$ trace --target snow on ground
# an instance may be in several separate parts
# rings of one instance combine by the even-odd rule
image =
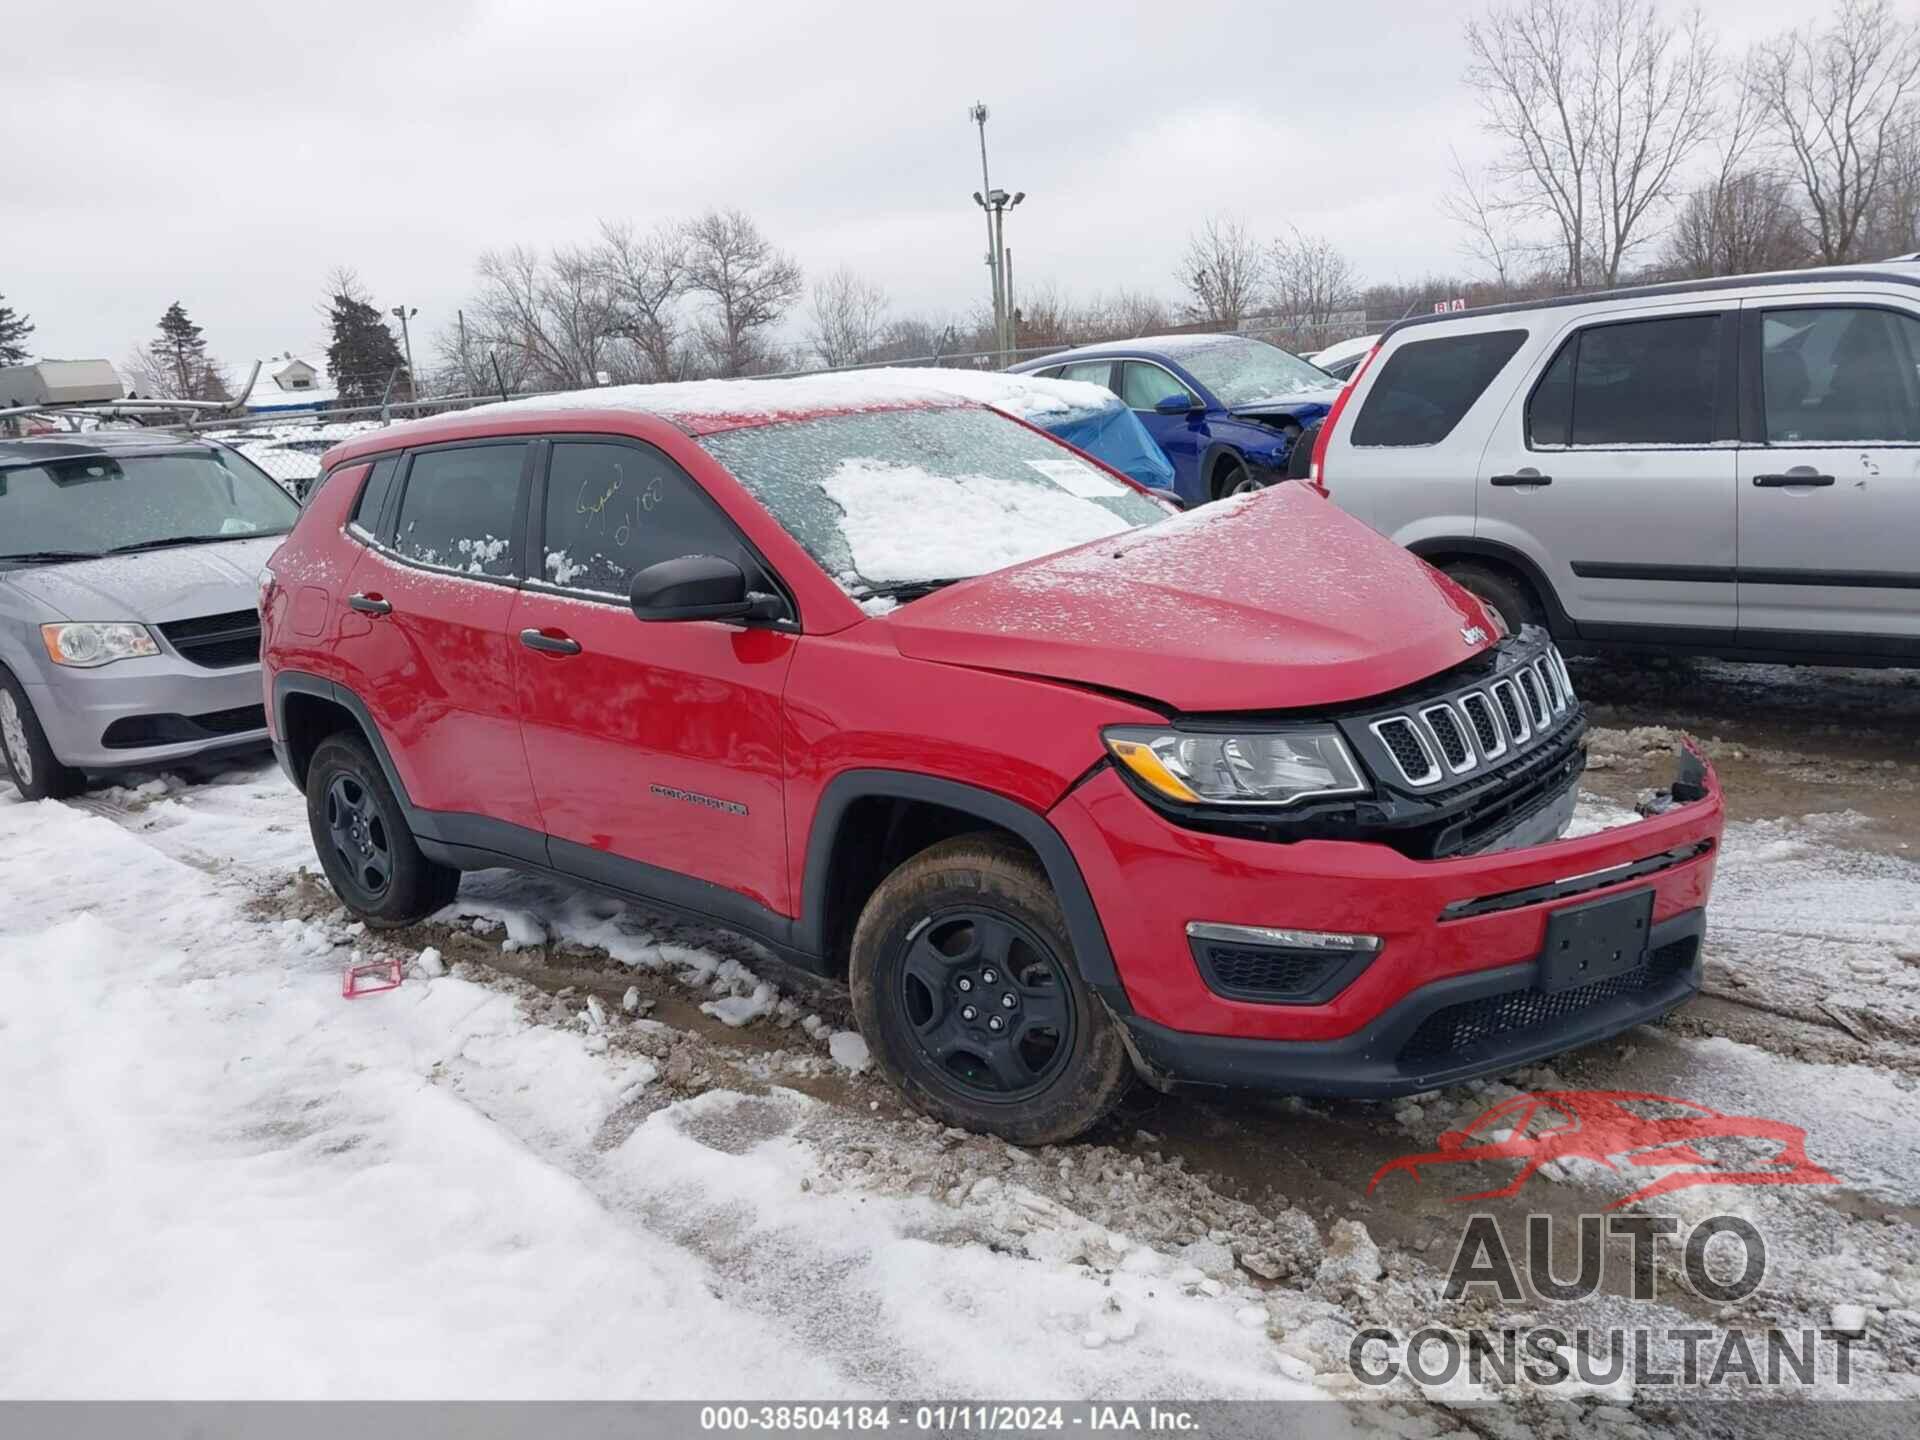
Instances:
[[[1294,1396],[1340,1390],[1345,1339],[1363,1322],[1409,1327],[1439,1313],[1434,1265],[1379,1239],[1393,1196],[1351,1193],[1368,1220],[1228,1199],[1145,1135],[1030,1154],[897,1116],[857,1036],[767,982],[751,943],[506,871],[469,875],[398,991],[347,1002],[339,974],[352,952],[393,953],[318,895],[302,801],[269,763],[247,760],[200,781],[140,777],[65,805],[27,805],[0,782],[0,1152],[10,1156],[0,1224],[19,1237],[0,1334],[0,1396],[339,1396]],[[1732,1209],[1763,1226],[1774,1256],[1757,1315],[1797,1322],[1845,1303],[1865,1308],[1873,1394],[1906,1393],[1920,1322],[1913,1216],[1920,1208],[1920,1085],[1898,1066],[1834,1065],[1664,1026],[1525,1073],[1378,1109],[1386,1155],[1402,1153],[1522,1087],[1644,1088],[1805,1127],[1811,1157],[1841,1177],[1844,1191],[1691,1189],[1653,1202],[1683,1220]],[[1712,920],[1709,983],[1795,1011],[1809,986],[1906,1025],[1920,865],[1849,843],[1858,828],[1843,814],[1730,826]],[[535,990],[506,973],[514,963],[571,965],[561,952],[596,954],[617,978],[605,998]],[[1610,1195],[1646,1179],[1574,1161],[1545,1174],[1553,1190]],[[1292,1106],[1277,1123],[1280,1154],[1333,1137],[1327,1107]],[[687,990],[680,1009],[712,1026],[702,1037],[656,1019],[629,979]],[[1654,1317],[1616,1300],[1590,1306],[1588,1320],[1641,1324]],[[1588,796],[1580,827],[1627,823],[1630,811]]]
[[[826,1186],[829,1158],[789,1136],[821,1102],[780,1089],[752,1098],[724,1091],[658,1104],[654,1064],[595,1044],[585,1028],[538,1024],[520,998],[466,978],[414,973],[398,991],[348,1002],[340,996],[343,929],[260,914],[263,879],[292,857],[301,801],[266,768],[200,789],[104,798],[133,806],[125,826],[62,804],[0,803],[0,1085],[10,1097],[0,1129],[10,1182],[0,1189],[0,1228],[33,1243],[16,1245],[0,1332],[0,1393],[10,1397],[970,1395],[1307,1396],[1264,1335],[1236,1322],[1234,1299],[1071,1263],[1092,1227],[1068,1213],[1033,1210],[1036,1260],[982,1244],[933,1199]],[[1086,1343],[1110,1301],[1133,1320],[1124,1343]]]

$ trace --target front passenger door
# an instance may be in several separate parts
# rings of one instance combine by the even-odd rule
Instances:
[[[1204,418],[1204,407],[1193,391],[1165,368],[1147,361],[1130,360],[1121,362],[1118,393],[1174,465],[1177,476],[1198,477],[1201,457],[1210,437]],[[1194,410],[1174,415],[1161,414],[1155,407],[1162,399],[1174,395],[1182,396]]]
[[[1749,428],[1739,459],[1740,627],[1744,645],[1812,648],[1836,639],[1839,648],[1880,649],[1901,642],[1920,642],[1920,316],[1876,303],[1810,303],[1797,298],[1745,302],[1744,355],[1758,381],[1749,387]]]
[[[681,876],[734,892],[760,909],[790,916],[781,740],[782,693],[798,636],[789,630],[706,621],[643,624],[628,606],[632,575],[649,564],[693,554],[720,555],[742,565],[752,589],[776,588],[729,519],[696,481],[661,451],[636,439],[554,438],[536,477],[530,527],[531,574],[511,617],[525,747],[555,867],[595,881],[659,896],[723,918],[738,918],[729,901],[687,886]]]

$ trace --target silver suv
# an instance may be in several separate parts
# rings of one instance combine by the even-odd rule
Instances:
[[[1920,664],[1920,264],[1901,262],[1656,286],[1410,319],[1390,329],[1330,417],[1317,453],[1318,483],[1332,499],[1492,601],[1510,625],[1545,622],[1563,644],[1664,648],[1750,659]]]
[[[86,770],[142,766],[266,740],[259,666],[258,575],[298,515],[297,504],[262,471],[223,445],[138,433],[102,432],[56,438],[0,440],[0,751],[17,786],[29,800],[75,793]]]

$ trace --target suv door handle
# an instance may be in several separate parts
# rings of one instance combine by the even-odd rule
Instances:
[[[1499,487],[1535,486],[1546,486],[1552,484],[1552,477],[1528,468],[1512,474],[1504,474],[1491,476],[1489,484]]]
[[[378,616],[390,614],[393,608],[390,602],[376,594],[354,594],[347,601],[350,608],[361,613]]]
[[[520,639],[523,645],[540,652],[561,655],[576,655],[582,652],[581,643],[566,636],[546,633],[538,629],[529,628],[520,631]]]
[[[1837,483],[1832,475],[1819,473],[1809,466],[1797,466],[1782,474],[1761,474],[1753,476],[1752,483],[1755,487],[1771,488],[1798,487],[1829,487]]]

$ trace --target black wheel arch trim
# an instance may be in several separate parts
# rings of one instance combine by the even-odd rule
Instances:
[[[841,772],[824,789],[814,814],[806,850],[801,917],[795,928],[795,947],[815,956],[825,954],[827,901],[833,852],[846,812],[859,800],[881,798],[927,802],[967,814],[1016,835],[1036,853],[1063,908],[1081,977],[1117,1015],[1132,1014],[1099,914],[1071,849],[1045,816],[1000,794],[967,784],[903,771],[860,769]]]
[[[827,898],[833,849],[847,811],[859,800],[878,797],[923,801],[956,810],[1013,833],[1036,852],[1063,906],[1081,976],[1118,1015],[1132,1013],[1096,908],[1069,846],[1043,815],[996,793],[967,784],[905,772],[869,769],[844,771],[827,785],[815,810],[806,853],[800,919],[785,917],[725,887],[478,815],[422,809],[413,802],[368,707],[351,688],[309,673],[283,670],[274,679],[275,750],[290,779],[301,785],[287,742],[287,700],[298,693],[334,703],[354,719],[371,748],[423,851],[440,862],[470,869],[506,865],[528,869],[739,930],[769,946],[781,960],[815,975],[825,973]]]
[[[1576,637],[1577,631],[1545,573],[1523,552],[1501,543],[1475,538],[1441,536],[1412,542],[1407,548],[1422,559],[1438,564],[1438,559],[1484,559],[1503,565],[1518,572],[1534,591],[1547,613],[1549,630],[1556,642],[1567,643]]]

